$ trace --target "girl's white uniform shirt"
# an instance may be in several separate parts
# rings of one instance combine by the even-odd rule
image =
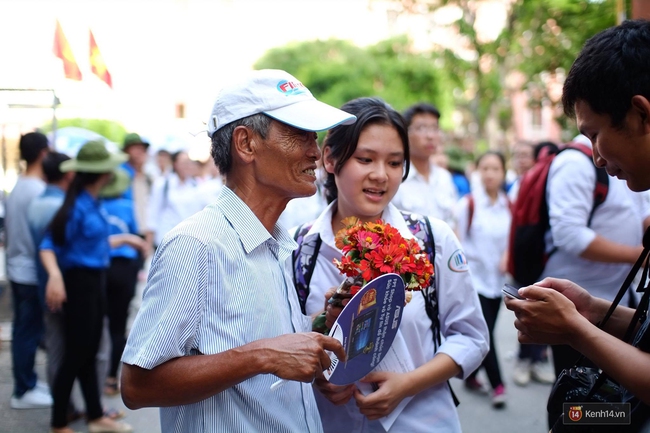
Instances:
[[[488,350],[488,337],[487,328],[481,312],[477,294],[473,288],[464,255],[456,236],[447,224],[437,219],[430,219],[435,242],[436,256],[434,267],[438,292],[440,325],[443,341],[437,352],[448,354],[462,369],[460,377],[464,378],[478,367]],[[389,432],[461,432],[458,416],[448,386],[445,381],[420,393],[411,400],[392,426]],[[305,242],[314,236],[321,235],[322,243],[310,284],[310,292],[306,305],[306,312],[311,315],[324,309],[324,293],[332,287],[339,285],[343,278],[332,262],[334,258],[341,259],[341,252],[336,248],[331,223],[333,210],[337,204],[335,200],[318,218],[304,238]],[[411,302],[405,307],[400,329],[409,350],[409,354],[416,368],[431,360],[434,355],[434,338],[431,328],[431,322],[426,313],[423,294],[414,292]],[[315,393],[325,432],[385,432],[379,421],[368,421],[359,411],[353,398],[344,406],[334,406],[317,389]],[[392,204],[383,211],[382,219],[396,228],[406,238],[413,237],[400,212]]]
[[[506,193],[500,192],[495,203],[491,203],[489,197],[481,187],[476,189],[471,193],[474,200],[474,208],[471,226],[468,233],[469,213],[469,201],[468,196],[463,197],[459,202],[456,209],[457,233],[471,267],[473,285],[477,292],[483,296],[494,299],[501,297],[501,289],[506,281],[506,274],[499,271],[499,264],[507,248],[511,222],[511,213]]]

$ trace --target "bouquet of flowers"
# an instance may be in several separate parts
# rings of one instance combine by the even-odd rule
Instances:
[[[338,298],[352,297],[365,284],[381,275],[388,273],[395,273],[401,276],[407,289],[407,302],[411,299],[413,290],[421,290],[427,287],[435,271],[427,256],[422,250],[416,239],[404,239],[396,228],[380,220],[373,222],[362,223],[355,217],[350,217],[343,220],[344,227],[336,235],[336,246],[343,251],[343,256],[340,261],[335,259],[334,263],[341,273],[348,277],[337,290]]]
[[[413,290],[422,290],[429,286],[429,282],[433,276],[433,267],[427,255],[415,238],[405,239],[396,228],[380,220],[373,222],[362,223],[357,217],[348,217],[343,220],[344,227],[335,236],[336,246],[344,253],[340,260],[334,259],[334,263],[341,273],[347,277],[336,290],[328,302],[334,306],[343,307],[343,299],[348,299],[355,295],[364,285],[383,274],[394,273],[401,277],[406,287],[406,303],[410,301],[413,295]],[[325,325],[325,313],[323,313],[313,322],[313,330],[326,333],[329,331]]]
[[[335,236],[336,246],[344,252],[341,260],[334,260],[334,264],[346,278],[337,289],[335,294],[328,301],[331,305],[342,307],[344,300],[352,297],[366,284],[372,280],[386,273],[394,273],[400,275],[404,282],[407,292],[405,297],[407,304],[412,297],[412,290],[421,290],[429,286],[430,280],[434,273],[434,269],[427,256],[415,238],[405,239],[396,228],[380,220],[373,222],[362,223],[357,217],[349,217],[343,220],[344,227]],[[313,330],[322,333],[328,333],[324,312],[313,321]]]

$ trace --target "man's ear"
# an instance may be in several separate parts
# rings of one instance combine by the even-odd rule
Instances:
[[[236,157],[245,163],[249,163],[253,161],[255,152],[255,141],[259,138],[254,135],[252,130],[244,126],[238,126],[233,130],[232,141],[232,151],[233,157]]]
[[[637,115],[640,116],[642,124],[643,132],[646,134],[650,134],[650,101],[645,97],[641,95],[635,95],[631,101],[632,108]]]
[[[322,160],[323,166],[325,169],[327,173],[334,174],[335,172],[335,161],[332,156],[331,153],[331,149],[328,145],[322,149]]]

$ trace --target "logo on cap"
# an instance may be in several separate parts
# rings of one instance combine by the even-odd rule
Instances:
[[[281,80],[277,85],[277,89],[286,96],[298,94],[305,93],[306,88],[301,82],[297,81],[293,81]]]

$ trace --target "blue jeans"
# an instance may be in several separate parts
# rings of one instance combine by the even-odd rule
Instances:
[[[36,386],[37,376],[34,370],[36,352],[44,332],[42,295],[40,295],[38,286],[21,284],[11,281],[14,313],[12,335],[12,353],[14,384],[14,396],[19,397]]]

